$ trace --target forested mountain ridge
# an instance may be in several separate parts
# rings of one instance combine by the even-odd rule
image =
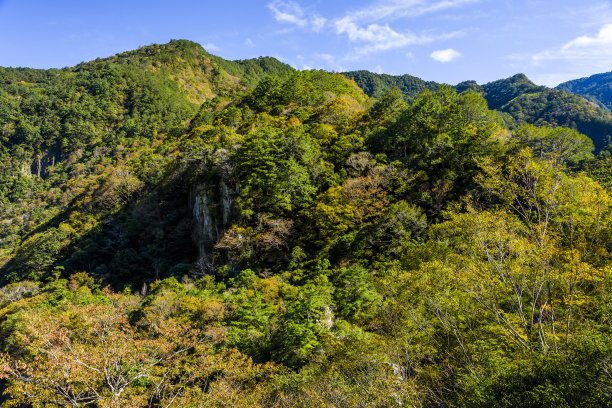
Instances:
[[[612,72],[607,72],[593,75],[588,77],[578,79],[569,81],[560,84],[555,88],[557,89],[576,94],[581,95],[590,100],[612,111]]]
[[[223,104],[222,100],[245,91],[260,79],[272,73],[282,79],[295,70],[271,58],[236,61],[226,61],[209,54],[198,44],[183,40],[177,40],[163,45],[153,45],[64,69],[38,70],[23,68],[0,68],[0,195],[4,222],[0,232],[0,264],[8,249],[18,243],[21,235],[66,206],[83,187],[77,180],[90,180],[112,170],[127,174],[125,170],[118,170],[136,153],[141,153],[169,135],[180,135],[187,129],[204,101]],[[69,181],[75,190],[66,189]]]
[[[209,55],[195,43],[178,40],[59,70],[4,69],[0,93],[0,384],[4,406],[61,407],[509,407],[612,406],[612,290],[612,150],[605,147],[595,158],[591,139],[573,129],[550,125],[562,98],[571,110],[574,99],[534,86],[522,75],[482,86],[466,82],[460,90],[445,84],[413,92],[423,84],[408,76],[394,84],[414,86],[408,99],[394,86],[382,91],[381,82],[372,82],[375,99],[344,75],[319,71],[297,71],[271,58],[231,62]],[[488,108],[487,92],[495,104],[526,117],[551,113],[535,127]]]
[[[368,71],[362,70],[358,71],[342,72],[342,75],[352,79],[370,96],[375,98],[379,98],[390,88],[396,86],[402,93],[407,100],[411,100],[420,92],[425,89],[429,89],[430,91],[434,91],[441,85],[432,81],[425,81],[419,78],[407,74],[399,76],[384,74],[375,74]]]
[[[596,150],[599,151],[610,143],[609,137],[612,133],[612,117],[609,111],[602,109],[592,102],[579,95],[575,95],[567,88],[552,89],[534,84],[523,74],[518,74],[511,77],[480,85],[473,81],[465,81],[455,86],[458,92],[471,89],[482,94],[487,101],[490,108],[505,113],[506,125],[512,128],[526,123],[530,124],[569,127],[587,135],[593,140]],[[440,85],[433,82],[426,82],[417,78],[408,76],[394,76],[363,71],[344,73],[352,78],[371,96],[378,95],[396,85],[407,99],[411,100],[422,89],[434,90]]]

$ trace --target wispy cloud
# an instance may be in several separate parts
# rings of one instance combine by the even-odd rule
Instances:
[[[430,57],[435,60],[442,63],[447,63],[452,61],[460,57],[461,57],[461,53],[451,48],[447,49],[434,51],[430,55]]]
[[[548,49],[529,56],[528,57],[534,67],[538,67],[542,68],[550,66],[554,68],[562,67],[564,72],[558,73],[548,73],[546,77],[542,82],[546,82],[549,86],[554,81],[558,83],[566,80],[589,75],[598,72],[609,71],[612,66],[612,24],[605,24],[600,26],[598,31],[587,35],[581,35],[559,46]]]
[[[412,45],[420,45],[454,37],[462,33],[458,32],[433,34],[429,32],[425,34],[418,34],[408,30],[399,31],[391,27],[389,23],[401,18],[412,18],[441,11],[445,9],[459,7],[465,4],[477,2],[480,0],[387,0],[378,2],[371,6],[350,12],[343,17],[335,20],[333,24],[337,34],[346,35],[351,42],[360,42],[364,45],[358,48],[356,56],[378,51],[384,51],[397,48],[402,48]]]
[[[451,8],[456,8],[467,4],[479,2],[481,0],[440,0],[436,1],[428,0],[388,0],[384,1],[380,1],[369,7],[351,12],[347,17],[356,21],[360,20],[379,21],[384,19],[393,20],[404,18],[418,17],[423,15],[440,11]]]
[[[207,43],[203,43],[202,46],[205,50],[215,52],[217,52],[221,50],[221,48],[213,43],[209,42]]]
[[[313,31],[318,32],[326,25],[327,19],[316,14],[312,16],[311,21],[311,27]]]
[[[612,24],[606,22],[595,27],[585,23],[579,35],[566,42],[535,53],[516,53],[506,56],[506,60],[510,62],[510,66],[518,70],[526,71],[529,77],[536,83],[551,86],[555,86],[560,83],[569,80],[587,76],[597,73],[610,71],[612,67]]]
[[[294,24],[298,26],[303,27],[307,25],[307,20],[303,16],[304,14],[302,8],[296,3],[292,1],[287,1],[277,0],[268,4],[267,7],[271,10],[276,21],[285,23],[289,23]]]
[[[588,35],[580,36],[559,47],[548,49],[531,56],[532,61],[537,65],[547,61],[557,61],[561,60],[573,62],[578,61],[584,62],[589,61],[609,66],[612,61],[612,24],[606,24],[594,35]]]
[[[402,47],[414,44],[423,44],[434,40],[431,36],[426,35],[418,36],[411,32],[400,33],[394,30],[388,25],[371,24],[364,27],[359,26],[349,18],[346,17],[335,22],[336,30],[338,34],[346,34],[351,42],[363,42],[371,44],[370,47],[374,50],[386,50],[392,48]]]
[[[602,27],[597,35],[593,37],[587,36],[581,36],[569,42],[562,47],[562,52],[567,52],[573,50],[590,49],[594,48],[607,47],[612,44],[612,24],[607,24]]]
[[[276,21],[283,23],[293,24],[302,28],[309,28],[316,32],[320,31],[325,26],[327,19],[315,13],[311,15],[307,15],[299,4],[293,1],[275,0],[267,5],[268,9],[271,10]]]
[[[404,48],[415,45],[422,45],[452,38],[464,33],[460,31],[444,32],[434,29],[425,29],[421,31],[415,31],[405,28],[405,24],[395,23],[399,19],[408,19],[459,7],[467,4],[476,3],[482,0],[376,0],[368,6],[347,11],[342,15],[336,18],[320,16],[313,7],[303,7],[294,0],[272,0],[267,6],[276,21],[309,31],[318,32],[327,29],[354,44],[354,48],[344,59],[348,61],[358,59],[372,53]]]

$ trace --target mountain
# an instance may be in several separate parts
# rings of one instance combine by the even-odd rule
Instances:
[[[33,159],[33,166],[23,166],[23,172],[33,171],[40,176],[48,166],[64,159],[71,154],[86,154],[103,139],[107,146],[121,144],[124,138],[140,137],[151,132],[166,133],[184,128],[187,121],[193,117],[203,102],[218,97],[229,97],[253,87],[261,78],[272,74],[283,77],[295,70],[271,57],[237,61],[227,61],[209,54],[198,44],[183,40],[174,40],[167,44],[149,46],[64,69],[38,70],[23,68],[0,68],[0,97],[2,101],[0,112],[2,147],[6,153],[17,147],[23,163]]]
[[[298,71],[269,57],[231,62],[212,55],[193,42],[176,40],[65,68],[48,70],[1,68],[0,99],[0,404],[18,407],[234,407],[238,408],[327,407],[511,407],[610,406],[612,231],[612,150],[609,146],[593,157],[593,141],[583,134],[559,125],[569,118],[592,118],[601,111],[581,97],[533,85],[523,74],[484,85],[467,81],[455,87],[361,72],[353,78],[320,70]],[[369,78],[373,99],[357,84]]]
[[[571,93],[580,95],[609,110],[612,110],[612,72],[597,74],[587,77],[565,82],[557,86],[556,89]]]
[[[0,227],[0,266],[4,264],[0,281],[36,275],[62,258],[63,269],[85,268],[86,263],[103,276],[114,276],[109,282],[143,281],[188,261],[195,249],[188,224],[190,207],[178,204],[194,193],[188,180],[193,169],[169,171],[163,166],[171,166],[183,143],[176,139],[213,125],[233,126],[244,121],[242,111],[234,105],[243,100],[244,111],[289,110],[302,120],[314,114],[321,122],[332,123],[345,112],[362,110],[367,98],[361,89],[345,77],[320,71],[300,72],[272,58],[229,61],[210,55],[198,44],[182,39],[161,45],[153,45],[60,70],[1,69],[0,104],[0,206],[3,222]],[[143,214],[163,208],[164,218],[147,219],[147,225],[131,226],[127,244],[116,246],[118,230],[127,228],[115,213],[133,198],[139,199],[132,210]],[[163,238],[164,260],[155,270],[143,271],[138,266],[154,255],[145,248],[152,243],[147,239],[154,229],[175,238]],[[60,227],[68,220],[80,219],[81,226],[65,237]],[[97,242],[114,242],[107,249],[97,244],[93,252],[87,248],[94,235]],[[268,122],[264,115],[251,115],[252,127],[262,126],[255,118]],[[114,227],[102,229],[102,220]],[[48,251],[41,254],[38,250],[49,245]],[[155,205],[156,200],[164,201],[164,205]],[[335,95],[342,96],[334,105]]]
[[[291,67],[271,58],[234,61],[226,61],[208,53],[198,44],[182,39],[161,45],[153,45],[64,69],[37,70],[25,68],[0,68],[0,211],[5,222],[0,228],[0,265],[10,260],[8,270],[21,270],[25,264],[38,263],[43,267],[48,261],[32,256],[28,249],[41,243],[36,229],[48,222],[56,228],[64,218],[83,211],[78,205],[71,210],[67,210],[81,194],[92,194],[87,213],[108,212],[119,198],[117,189],[124,189],[125,199],[143,186],[126,164],[154,151],[155,146],[170,138],[183,134],[197,115],[203,102],[227,99],[244,92],[264,77],[273,74],[282,79],[294,71]],[[163,162],[160,156],[146,156],[148,161]],[[23,255],[8,256],[18,246]],[[6,272],[1,279],[5,279],[11,272]],[[86,228],[95,227],[97,221]]]
[[[597,153],[610,142],[612,131],[612,115],[589,100],[564,90],[552,89],[534,84],[523,74],[518,74],[511,77],[480,85],[473,81],[462,82],[455,87],[459,93],[471,89],[483,95],[490,108],[506,114],[507,126],[514,127],[524,123],[539,125],[558,126],[568,127],[580,131],[592,139]],[[411,76],[394,76],[363,71],[344,73],[355,80],[366,92],[370,96],[376,97],[396,85],[407,100],[412,100],[416,94],[424,89],[434,90],[441,85],[434,82],[427,82]]]
[[[358,71],[344,72],[341,74],[352,79],[370,96],[376,98],[380,98],[385,91],[393,87],[398,87],[407,100],[411,100],[420,92],[425,89],[433,91],[438,88],[439,84],[429,81],[425,81],[419,78],[409,75],[403,75],[397,76],[385,74],[377,74],[363,70]]]
[[[509,78],[499,80],[482,85],[481,89],[491,109],[499,110],[505,105],[514,99],[525,94],[532,94],[545,91],[548,88],[541,86],[537,86],[532,82],[523,74],[518,74]]]

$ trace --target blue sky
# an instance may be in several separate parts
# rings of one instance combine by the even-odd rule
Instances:
[[[150,44],[183,38],[199,42],[210,52],[228,59],[250,58],[264,55],[273,56],[300,69],[315,68],[337,71],[364,69],[392,74],[411,74],[425,79],[454,84],[470,78],[482,83],[523,72],[537,83],[551,86],[566,80],[612,70],[612,1],[586,0],[333,0],[292,0],[242,1],[176,0],[172,1],[110,0],[103,1],[71,0],[0,0],[0,66],[62,67]]]

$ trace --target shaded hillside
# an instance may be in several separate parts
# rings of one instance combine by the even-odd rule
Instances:
[[[64,69],[39,70],[24,68],[0,68],[0,210],[4,220],[0,227],[0,263],[23,237],[23,233],[34,231],[43,223],[58,217],[53,225],[57,226],[65,215],[60,215],[71,202],[86,191],[92,194],[97,187],[110,194],[108,206],[113,207],[112,199],[117,200],[115,188],[122,189],[125,200],[143,186],[134,180],[133,169],[124,167],[126,163],[169,138],[177,137],[185,132],[203,102],[215,100],[215,106],[222,100],[244,92],[261,78],[271,74],[287,75],[295,70],[271,58],[264,58],[232,62],[210,55],[198,44],[183,40],[176,40],[164,45],[153,45]],[[159,164],[160,156],[146,158]],[[105,179],[103,187],[95,184]],[[150,182],[156,177],[150,176],[146,182]]]
[[[238,185],[234,178],[220,178],[217,172],[203,174],[198,162],[206,158],[207,138],[229,138],[238,150],[242,138],[233,133],[247,134],[261,127],[315,122],[328,125],[343,125],[349,116],[363,111],[368,98],[354,82],[340,75],[319,71],[293,72],[289,75],[265,77],[249,94],[239,88],[232,98],[217,97],[190,111],[189,127],[182,118],[171,128],[157,127],[145,128],[144,115],[124,120],[133,121],[138,133],[121,133],[115,140],[110,132],[106,138],[77,140],[81,146],[69,146],[72,150],[59,150],[55,163],[42,161],[40,174],[37,160],[9,153],[18,150],[35,154],[36,145],[20,139],[20,144],[6,147],[3,187],[6,193],[0,200],[3,215],[0,219],[0,280],[8,281],[45,275],[57,267],[69,273],[81,270],[92,270],[104,281],[119,287],[149,281],[183,271],[197,269],[198,258],[211,251],[219,234],[229,227],[231,209],[209,211],[203,208],[198,197],[205,203],[234,201]],[[192,225],[195,212],[202,219],[225,220],[210,224],[206,232],[193,231]],[[83,115],[76,118],[94,129],[105,124]],[[171,125],[174,118],[169,115],[155,123]],[[120,89],[115,89],[118,101],[125,96]],[[145,109],[154,109],[155,105],[141,101]],[[274,200],[285,200],[284,193],[279,191]],[[174,95],[180,96],[187,92],[176,87]],[[349,154],[336,147],[338,158]],[[300,180],[292,188],[309,188],[298,184],[308,180]],[[144,67],[149,66],[149,59],[145,58]],[[181,50],[183,62],[188,57]],[[131,58],[122,53],[120,59]],[[124,64],[132,68],[134,61]],[[172,65],[176,59],[175,54],[170,60]],[[179,65],[174,71],[184,71]],[[351,142],[345,140],[347,150]]]
[[[557,89],[571,93],[580,95],[612,111],[612,72],[608,72],[606,73],[596,74],[591,76],[574,80],[568,81],[558,85],[556,88]]]

